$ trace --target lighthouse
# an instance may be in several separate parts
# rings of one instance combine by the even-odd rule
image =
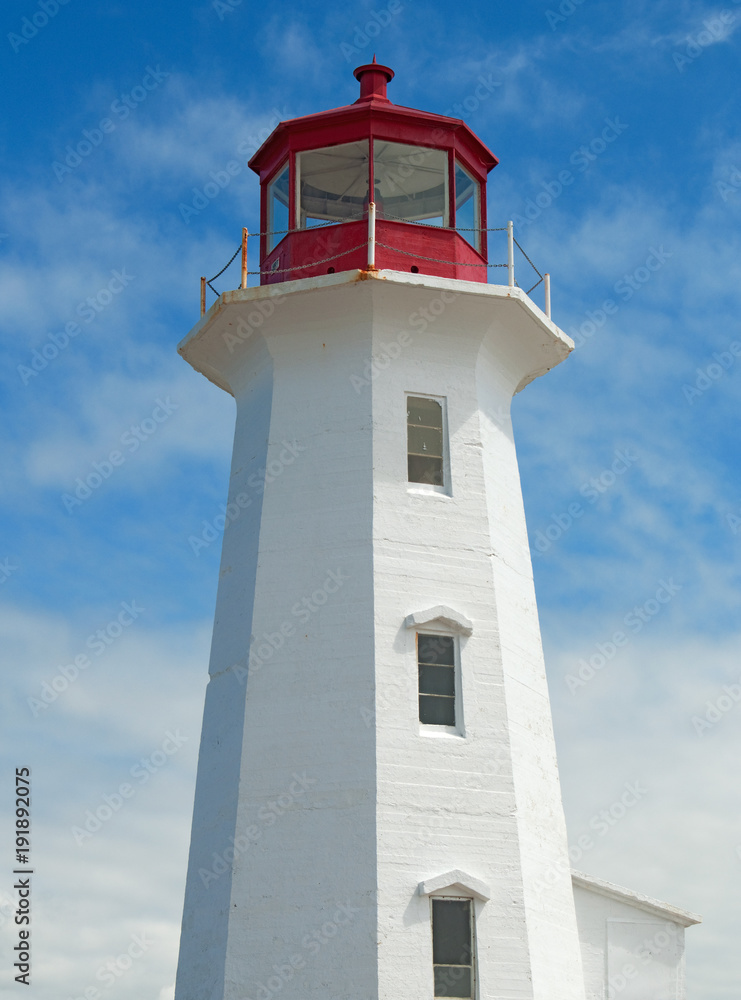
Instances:
[[[178,347],[184,359],[236,400],[236,428],[197,779],[175,1000],[432,1000],[439,997],[583,1000],[586,988],[510,407],[513,395],[566,358],[573,343],[512,279],[490,283],[489,239],[486,179],[498,160],[463,121],[395,105],[386,94],[394,72],[374,61],[355,70],[361,93],[351,105],[280,123],[250,161],[261,185],[260,285],[223,293]]]

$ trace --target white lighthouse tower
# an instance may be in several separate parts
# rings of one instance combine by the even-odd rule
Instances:
[[[585,990],[553,735],[516,456],[509,414],[512,395],[567,357],[572,342],[517,286],[487,284],[486,178],[498,161],[463,122],[394,105],[385,94],[393,71],[374,62],[355,71],[362,90],[355,104],[280,124],[251,161],[262,187],[261,285],[223,294],[179,346],[186,361],[237,400],[236,430],[197,784],[175,1000],[431,1000],[438,997],[520,1000],[584,1000]]]

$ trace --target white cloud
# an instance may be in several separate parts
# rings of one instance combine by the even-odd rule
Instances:
[[[77,476],[84,477],[94,469],[94,463],[110,465],[110,452],[119,452],[118,464],[110,473],[131,488],[146,489],[157,469],[165,474],[169,463],[181,457],[226,460],[230,454],[234,415],[233,399],[200,376],[185,370],[184,362],[178,356],[156,381],[110,373],[103,376],[82,399],[74,420],[69,414],[61,421],[41,421],[41,433],[29,446],[25,463],[26,481],[36,486],[68,490]]]
[[[7,736],[23,747],[23,765],[31,767],[34,799],[35,935],[34,990],[41,1000],[80,995],[87,986],[101,986],[96,974],[112,958],[126,954],[134,935],[145,935],[147,950],[120,979],[118,995],[133,998],[148,994],[154,981],[166,990],[174,978],[191,815],[194,777],[211,627],[205,623],[176,631],[139,629],[137,623],[86,669],[34,721],[25,702],[28,696],[40,693],[41,684],[61,675],[58,668],[86,648],[85,636],[103,621],[93,611],[86,623],[67,623],[60,617],[5,608],[0,614],[6,649],[28,668],[11,679],[8,700],[15,706],[4,727]],[[185,742],[167,742],[167,754],[161,751],[169,731]],[[126,797],[119,796],[122,783],[133,789]],[[73,827],[92,835],[75,839]]]

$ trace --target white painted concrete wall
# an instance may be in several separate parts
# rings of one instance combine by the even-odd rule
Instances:
[[[429,900],[415,893],[419,882],[458,867],[493,887],[492,900],[476,903],[479,998],[582,1000],[583,982],[556,763],[509,408],[512,391],[566,356],[568,343],[518,291],[383,271],[376,280],[357,281],[348,273],[231,294],[200,323],[182,348],[191,363],[236,395],[238,411],[230,503],[247,494],[252,502],[226,531],[197,792],[177,991],[178,1000],[364,998],[431,1000],[432,978]],[[447,605],[473,621],[473,634],[460,638],[464,732],[456,735],[419,732],[414,631],[403,626],[406,615],[439,604]],[[406,392],[445,396],[450,434],[450,495],[408,486],[406,479]],[[229,837],[246,838],[250,844],[208,888],[199,876],[228,845]],[[258,468],[271,468],[261,503]],[[275,309],[258,323],[257,302]],[[244,677],[251,635],[253,664]]]
[[[686,1000],[684,930],[688,924],[698,922],[699,918],[668,907],[646,905],[627,898],[617,898],[582,884],[574,884],[574,895],[582,952],[587,1000]]]

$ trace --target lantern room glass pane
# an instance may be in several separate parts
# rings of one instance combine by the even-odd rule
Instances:
[[[379,218],[441,226],[449,225],[448,198],[448,157],[446,151],[424,147],[374,140],[374,198]]]
[[[327,147],[298,154],[296,160],[299,221],[298,226],[303,229],[329,222],[345,222],[362,218],[367,209],[369,182],[369,143],[367,140]]]
[[[289,227],[289,167],[287,163],[284,167],[270,184],[268,188],[268,253],[281,241]]]
[[[455,170],[456,216],[455,228],[459,231],[463,230],[460,234],[479,251],[481,247],[480,218],[480,185],[457,160]]]

